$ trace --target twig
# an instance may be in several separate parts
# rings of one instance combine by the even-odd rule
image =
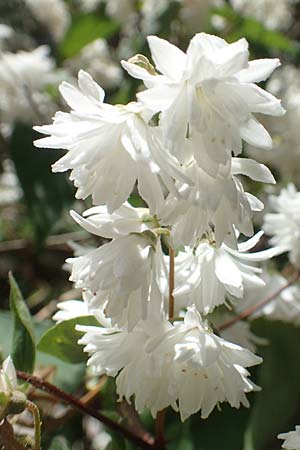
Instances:
[[[257,311],[262,308],[273,300],[282,292],[287,288],[296,282],[300,277],[300,271],[298,271],[294,273],[294,274],[287,283],[276,291],[271,295],[265,299],[259,302],[253,306],[247,309],[232,319],[218,327],[218,331],[222,331],[232,326],[238,322],[250,316]]]
[[[68,241],[78,241],[86,239],[89,236],[84,232],[78,231],[80,232],[72,232],[49,236],[46,240],[44,244],[48,247],[58,247],[62,245],[67,245]],[[15,251],[20,251],[29,248],[33,247],[33,242],[29,240],[25,239],[14,239],[16,240],[5,241],[0,243],[0,253]]]
[[[165,448],[165,438],[164,434],[165,416],[165,409],[158,412],[156,417],[155,428],[155,442],[156,448],[160,450]]]
[[[37,377],[21,371],[17,371],[17,377],[31,384],[37,388],[47,392],[59,398],[66,403],[72,406],[81,412],[89,415],[95,418],[111,429],[120,433],[129,440],[139,447],[146,449],[154,449],[153,440],[137,436],[130,430],[101,413],[91,408],[72,395],[62,390],[50,383]]]
[[[154,444],[154,439],[151,435],[144,427],[140,419],[140,417],[136,411],[133,405],[128,403],[125,400],[120,403],[119,408],[118,408],[120,413],[127,421],[128,425],[129,425],[131,430],[135,432],[136,435],[141,436],[144,440],[145,438],[150,441]]]
[[[1,423],[0,428],[0,442],[3,446],[5,450],[26,450],[26,449],[17,439],[14,434],[13,428],[11,424],[6,420],[5,420]]]

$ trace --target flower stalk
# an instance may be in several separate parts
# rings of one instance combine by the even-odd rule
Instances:
[[[39,409],[34,403],[28,400],[27,399],[26,405],[27,409],[32,413],[34,422],[34,428],[35,440],[34,438],[35,446],[35,450],[41,450],[41,419]]]

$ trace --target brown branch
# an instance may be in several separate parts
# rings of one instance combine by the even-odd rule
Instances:
[[[140,417],[136,411],[133,405],[129,403],[125,400],[120,403],[119,408],[118,408],[121,415],[126,419],[128,424],[130,428],[136,435],[154,443],[154,440],[150,433],[146,430],[145,429],[143,424],[140,419]]]
[[[2,424],[1,422],[0,429],[0,442],[4,448],[6,450],[26,450],[26,449],[17,439],[14,434],[14,431],[12,425],[6,420],[4,420]]]
[[[218,327],[218,331],[222,331],[228,328],[229,328],[238,322],[242,320],[247,318],[257,311],[265,306],[273,300],[279,295],[287,288],[296,282],[300,277],[300,271],[296,271],[294,274],[287,283],[272,294],[270,296],[247,309],[232,319]]]
[[[50,383],[37,377],[21,371],[17,371],[17,377],[29,383],[37,388],[47,392],[57,397],[66,403],[72,406],[81,412],[95,418],[111,429],[120,433],[131,442],[144,449],[151,449],[155,448],[153,438],[146,436],[142,438],[136,435],[130,430],[121,425],[100,412],[94,410],[72,395],[62,390]]]
[[[160,449],[163,450],[165,447],[164,424],[165,426],[165,414],[166,410],[165,409],[158,412],[156,417],[155,428],[155,440],[156,448],[160,450]]]
[[[89,236],[84,232],[78,231],[80,232],[72,232],[55,235],[50,236],[46,239],[45,244],[46,247],[56,247],[67,246],[68,241],[80,241],[85,239]],[[1,253],[21,251],[25,249],[29,249],[33,246],[33,242],[29,240],[21,238],[22,239],[17,239],[8,241],[0,242],[0,251]]]

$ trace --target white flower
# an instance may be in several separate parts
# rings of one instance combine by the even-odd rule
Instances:
[[[300,450],[300,426],[296,426],[295,430],[286,433],[282,433],[278,435],[278,439],[283,439],[285,440],[283,444],[282,443],[282,448],[289,450]]]
[[[110,319],[106,318],[103,309],[98,307],[93,308],[93,304],[94,294],[88,291],[82,291],[82,300],[71,300],[60,302],[57,305],[58,310],[52,318],[55,321],[60,322],[65,321],[79,317],[85,316],[89,316],[94,315],[97,319],[102,325],[102,326],[111,327],[111,323]]]
[[[300,193],[291,182],[287,187],[282,189],[279,196],[270,196],[269,201],[270,207],[274,212],[265,214],[264,218],[263,229],[267,235],[271,236],[270,243],[275,246],[281,247],[282,252],[288,251],[290,260],[293,264],[300,266]]]
[[[270,320],[277,320],[297,325],[300,326],[300,286],[296,284],[286,288],[271,301],[261,308],[256,311],[252,316],[254,318],[261,317],[265,317]],[[261,301],[266,299],[274,294],[288,283],[288,280],[279,274],[274,274],[270,275],[265,272],[262,277],[266,285],[258,288],[250,289],[246,289],[243,302],[236,303],[236,310],[239,312],[251,307]]]
[[[121,236],[125,236],[131,233],[141,233],[147,230],[150,230],[158,226],[157,220],[149,214],[149,209],[145,208],[134,208],[127,202],[111,214],[110,215],[107,208],[105,205],[92,207],[84,212],[82,217],[74,211],[69,212],[74,220],[87,231],[95,235],[103,237],[108,239],[112,239]]]
[[[124,205],[110,216],[105,207],[96,207],[86,212],[86,219],[72,211],[72,216],[83,227],[94,234],[114,239],[110,242],[88,252],[76,258],[67,259],[67,263],[72,267],[70,280],[75,282],[75,287],[86,290],[91,294],[88,301],[90,310],[105,307],[105,314],[112,319],[112,323],[127,324],[130,329],[141,319],[147,318],[149,302],[149,294],[152,282],[158,278],[163,262],[163,256],[159,239],[151,230],[156,225],[154,220],[149,214],[148,210],[142,208],[134,209],[128,205]]]
[[[108,15],[114,19],[119,20],[122,24],[124,20],[124,18],[128,18],[133,12],[134,14],[134,1],[132,0],[105,0],[106,4],[106,11]]]
[[[31,10],[35,17],[43,24],[48,28],[50,32],[56,40],[62,39],[70,23],[70,14],[66,4],[63,0],[25,0],[25,2]]]
[[[46,46],[41,46],[31,51],[20,51],[16,53],[2,52],[0,56],[0,113],[1,121],[5,123],[10,123],[16,120],[26,122],[37,119],[35,111],[32,105],[32,101],[42,113],[48,114],[52,109],[52,103],[48,94],[43,91],[47,84],[55,80],[53,71],[54,67],[54,62],[49,56],[50,49]]]
[[[0,205],[6,205],[12,204],[20,200],[22,196],[22,192],[17,175],[16,175],[14,167],[12,161],[8,159],[5,159],[2,164],[3,171],[0,176]]]
[[[177,367],[175,375],[179,409],[182,421],[201,409],[201,417],[206,419],[218,402],[228,401],[232,407],[239,408],[240,404],[248,407],[249,403],[245,394],[259,388],[247,378],[250,373],[244,368],[261,363],[262,359],[252,353],[248,350],[224,340],[213,334],[203,322],[195,307],[189,307],[183,325],[179,325],[175,334],[171,331],[166,338],[166,342],[176,336],[175,351],[175,360]]]
[[[244,191],[242,184],[236,175],[243,174],[255,180],[274,184],[275,181],[269,169],[253,160],[242,158],[232,158],[230,175],[217,177],[209,174],[197,166],[195,161],[186,167],[186,176],[194,182],[194,186],[177,181],[176,187],[179,194],[170,193],[159,216],[163,224],[173,225],[172,230],[172,236],[176,245],[192,245],[209,229],[213,228],[217,244],[220,245],[224,240],[232,246],[236,245],[236,234],[233,228],[250,237],[253,233],[252,216],[254,211],[259,211],[263,209],[263,204],[254,196]]]
[[[283,105],[286,110],[286,114],[282,117],[267,117],[265,122],[273,138],[274,147],[272,152],[264,152],[258,151],[254,148],[247,148],[247,152],[258,160],[271,165],[271,167],[275,167],[283,182],[293,181],[298,182],[300,166],[300,135],[299,131],[300,111],[300,72],[298,67],[287,64],[274,73],[268,82],[267,89],[273,94],[281,98]]]
[[[278,252],[276,248],[254,253],[248,252],[257,244],[263,233],[261,232],[249,240],[238,245],[238,250],[234,250],[224,244],[219,247],[213,242],[209,240],[205,240],[199,243],[194,249],[188,250],[184,253],[181,251],[176,259],[176,272],[177,286],[174,293],[177,302],[178,298],[180,306],[186,303],[186,305],[195,304],[198,310],[206,315],[211,312],[217,306],[226,302],[226,295],[232,296],[241,299],[243,298],[245,287],[253,288],[264,285],[264,281],[258,275],[263,271],[252,264],[255,262],[263,261],[273,256]]]
[[[254,84],[265,80],[279,64],[279,60],[257,60],[248,62],[248,42],[244,39],[229,45],[223,39],[200,32],[194,36],[190,43],[186,54],[169,42],[154,36],[148,37],[151,54],[157,69],[162,75],[152,75],[145,69],[129,62],[122,61],[123,66],[131,75],[144,81],[148,89],[138,94],[138,99],[155,111],[162,111],[160,123],[164,130],[167,141],[178,156],[185,136],[199,140],[198,146],[209,153],[213,151],[220,157],[220,161],[225,160],[227,151],[233,151],[236,156],[242,150],[242,140],[259,147],[268,149],[272,147],[272,141],[266,130],[255,118],[253,112],[274,115],[283,115],[283,110],[279,100]],[[201,167],[201,158],[195,154],[195,158]]]
[[[282,117],[266,117],[264,121],[272,136],[274,146],[272,152],[262,152],[249,146],[246,149],[247,153],[254,157],[258,160],[274,167],[280,175],[281,179],[297,183],[299,177],[300,157],[300,135],[299,131],[300,111],[300,72],[298,67],[288,64],[275,72],[267,83],[267,90],[282,99],[282,103],[287,113]]]
[[[98,7],[102,0],[78,0],[81,10],[85,12],[91,12],[95,10]]]
[[[18,389],[17,377],[14,365],[12,360],[10,356],[8,356],[4,361],[2,365],[2,367],[0,371],[0,392],[6,394],[11,394],[16,390]]]
[[[88,305],[86,302],[78,300],[70,300],[66,301],[60,302],[56,305],[59,311],[55,313],[53,317],[51,318],[55,321],[60,322],[76,318],[77,317],[86,316],[90,314],[89,310]]]
[[[59,112],[55,116],[53,125],[38,127],[34,127],[38,131],[51,136],[35,141],[37,147],[62,148],[70,151],[53,165],[53,171],[62,172],[71,169],[71,178],[78,189],[75,197],[84,199],[91,194],[95,204],[107,203],[109,213],[118,208],[129,196],[137,179],[139,192],[148,204],[151,212],[155,213],[161,206],[164,199],[161,178],[169,186],[172,182],[171,176],[181,174],[179,165],[172,156],[167,154],[160,146],[157,127],[150,127],[142,116],[148,115],[147,121],[152,116],[142,105],[134,102],[124,106],[120,105],[114,106],[103,103],[104,97],[104,90],[93,81],[92,77],[84,71],[80,71],[78,77],[78,89],[65,82],[61,84],[60,91],[71,108],[71,114]]]
[[[258,388],[247,378],[249,374],[245,368],[260,363],[261,359],[245,349],[225,341],[215,335],[207,328],[194,308],[189,308],[185,318],[184,324],[178,323],[174,325],[164,320],[157,320],[153,317],[141,322],[130,332],[115,328],[87,327],[78,326],[77,329],[86,333],[79,342],[85,345],[85,349],[91,356],[88,363],[96,373],[116,376],[117,392],[121,400],[124,396],[129,403],[134,395],[136,410],[141,411],[148,407],[154,417],[162,409],[170,405],[175,409],[179,409],[182,421],[201,409],[202,417],[207,417],[218,402],[228,401],[232,406],[238,408],[240,404],[249,405],[245,394]]]
[[[251,16],[264,24],[267,28],[274,29],[287,29],[291,24],[293,16],[293,5],[299,0],[250,0],[252,1],[244,0],[229,0],[233,7],[235,9],[244,16]]]

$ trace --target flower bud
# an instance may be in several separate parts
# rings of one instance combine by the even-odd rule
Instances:
[[[149,74],[153,75],[157,75],[157,74],[153,65],[149,62],[148,58],[141,54],[137,54],[129,59],[128,62],[132,64],[134,64],[146,70]]]
[[[8,393],[0,392],[0,420],[4,419],[8,415],[20,414],[25,410],[27,401],[27,397],[23,392],[19,391],[15,391]]]

